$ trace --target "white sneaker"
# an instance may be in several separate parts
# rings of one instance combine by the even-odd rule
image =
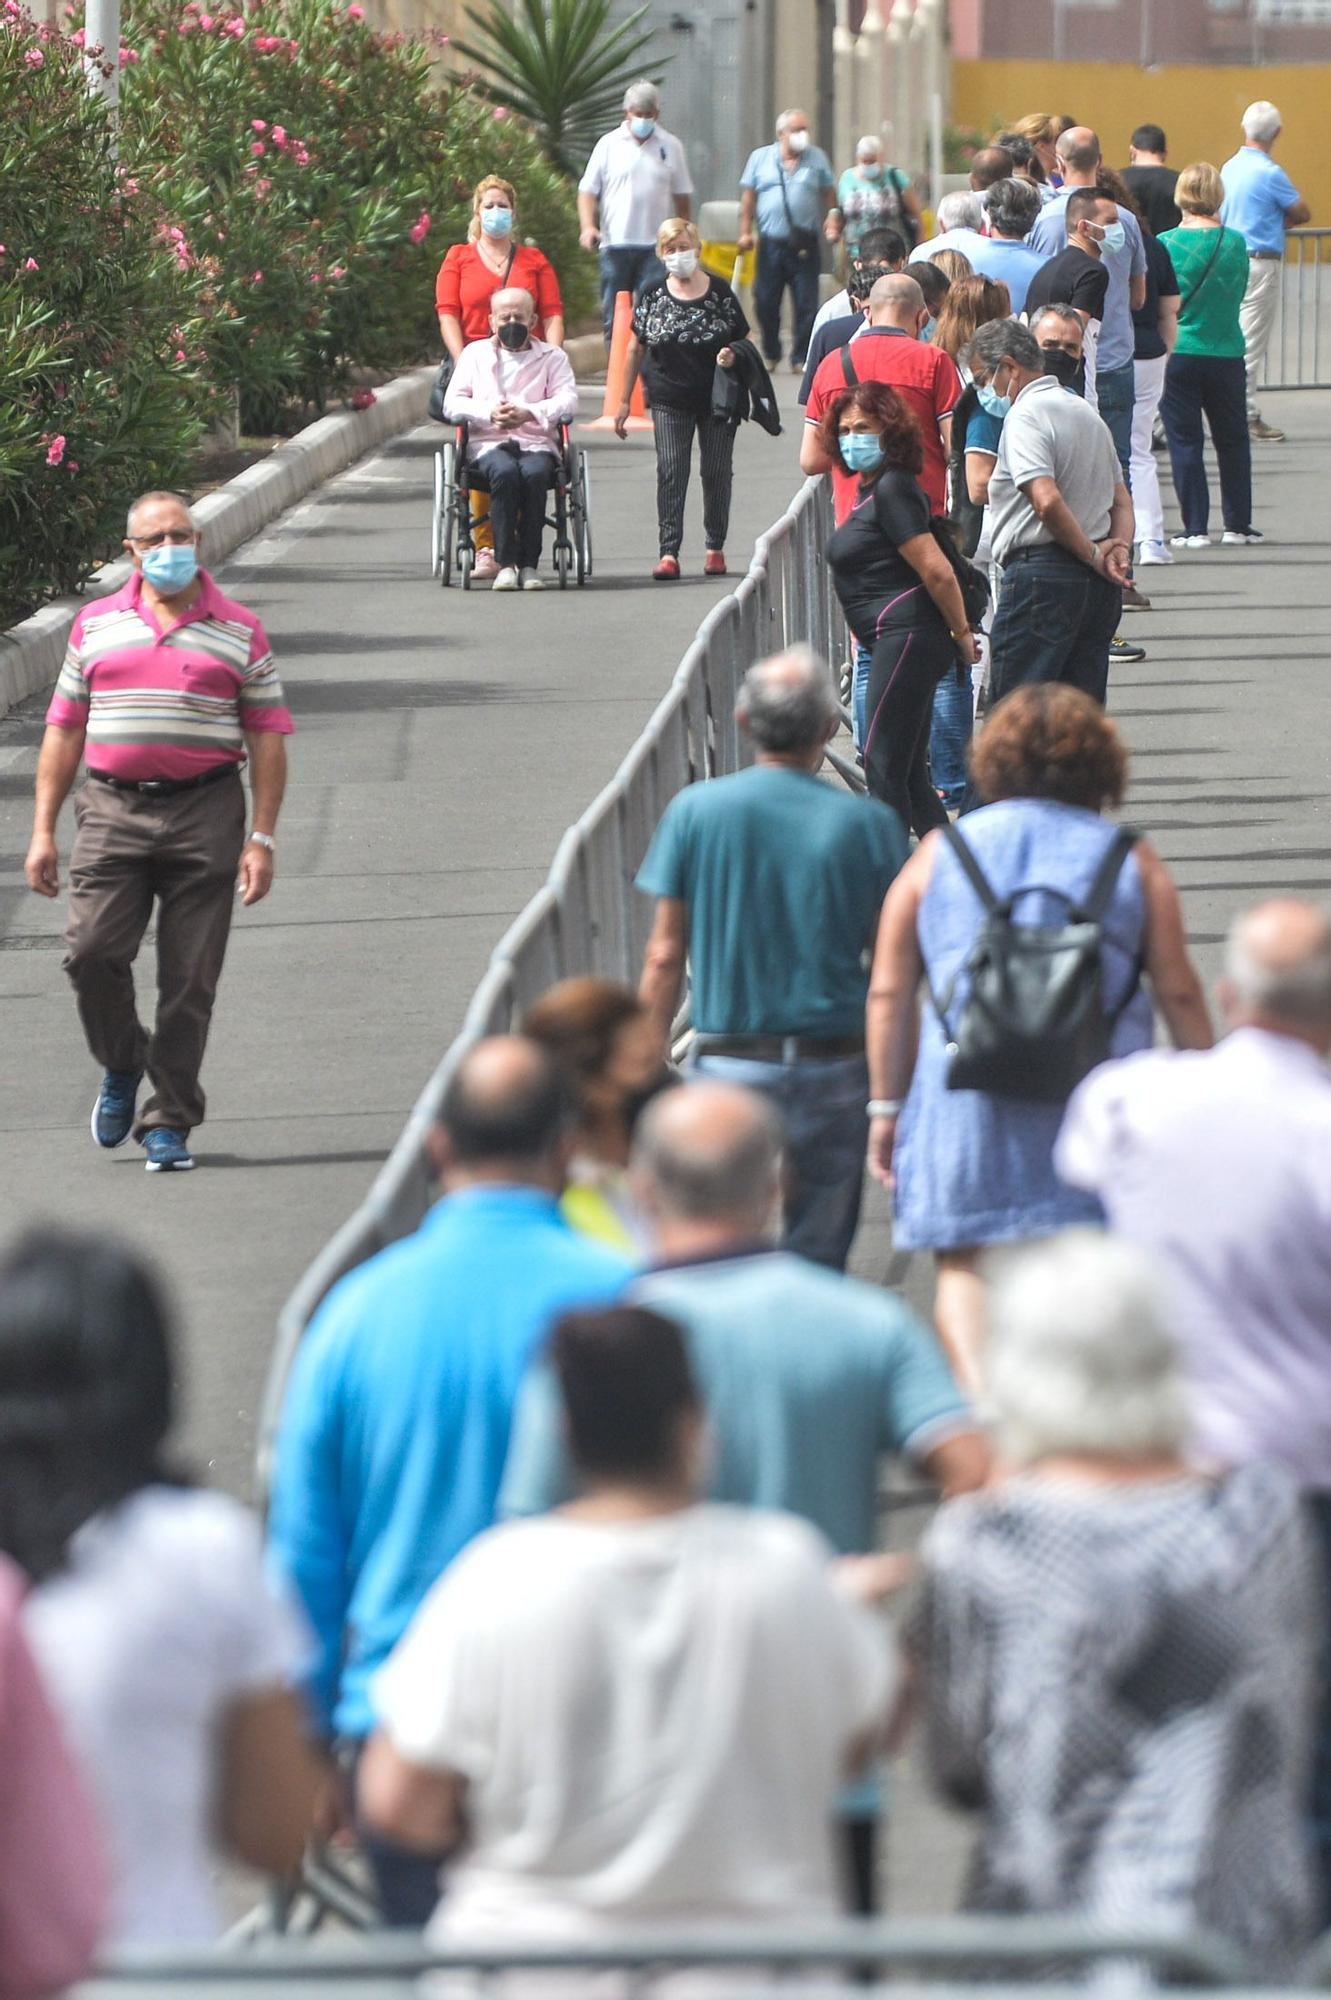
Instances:
[[[1172,565],[1175,559],[1163,540],[1142,541],[1138,546],[1136,561],[1138,566]]]
[[[1254,529],[1250,528],[1242,531],[1225,530],[1222,536],[1222,543],[1226,545],[1258,545],[1264,542],[1264,536]]]
[[[516,591],[519,587],[519,571],[514,567],[505,567],[500,569],[492,585],[493,591]]]
[[[520,586],[525,591],[542,591],[545,587],[535,568],[527,567],[520,570]]]
[[[1198,549],[1212,546],[1212,539],[1208,533],[1190,535],[1186,534],[1177,534],[1170,537],[1172,546],[1193,549]]]

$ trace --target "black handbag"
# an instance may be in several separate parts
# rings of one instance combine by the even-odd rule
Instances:
[[[427,415],[433,420],[440,423],[448,422],[444,409],[445,398],[455,367],[454,357],[446,353],[441,363],[427,402]],[[507,285],[516,254],[517,244],[511,245],[500,289]]]
[[[788,244],[798,262],[808,262],[811,258],[821,263],[821,241],[817,231],[797,226],[794,222],[787,192],[786,177],[778,158],[776,167],[780,191],[788,226]]]
[[[1014,922],[1013,911],[1020,891],[1000,902],[956,825],[941,829],[986,913],[978,935],[946,998],[939,1000],[926,973],[931,1001],[943,1027],[951,1056],[945,1082],[949,1090],[969,1089],[1036,1102],[1064,1102],[1084,1076],[1109,1057],[1114,1026],[1138,988],[1140,964],[1120,1005],[1111,1012],[1105,1002],[1102,956],[1102,921],[1121,871],[1139,836],[1131,829],[1120,829],[1110,843],[1084,903],[1049,888],[1067,904],[1066,921],[1060,925],[1027,925]],[[968,988],[965,1003],[954,1025],[947,1016],[963,976]]]

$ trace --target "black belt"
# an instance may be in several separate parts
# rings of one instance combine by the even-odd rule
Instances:
[[[1005,558],[1002,564],[1004,571],[1018,563],[1042,557],[1056,555],[1083,567],[1087,567],[1076,555],[1056,542],[1019,547]]]
[[[863,1034],[830,1038],[770,1035],[713,1035],[701,1034],[695,1037],[694,1048],[698,1055],[723,1055],[777,1063],[801,1060],[830,1060],[864,1054],[865,1040]]]
[[[1250,260],[1283,262],[1285,253],[1260,250],[1249,252]]]
[[[153,797],[167,797],[192,791],[218,782],[226,777],[239,774],[239,763],[229,762],[213,766],[194,777],[176,780],[170,779],[136,781],[124,779],[89,768],[87,777],[119,791]]]

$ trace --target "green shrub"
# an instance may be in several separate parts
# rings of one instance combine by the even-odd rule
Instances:
[[[181,479],[201,432],[206,396],[195,280],[171,253],[165,218],[115,167],[101,102],[88,96],[76,50],[36,25],[9,0],[0,12],[0,428],[0,625],[82,580],[96,559],[119,547],[126,504],[137,492]]]

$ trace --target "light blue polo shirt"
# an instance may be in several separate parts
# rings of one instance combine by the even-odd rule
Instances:
[[[1285,247],[1285,211],[1302,199],[1286,173],[1263,149],[1245,144],[1221,169],[1226,194],[1221,210],[1221,221],[1244,236],[1250,254],[1261,252],[1283,256]]]
[[[1116,256],[1106,255],[1103,260],[1109,278],[1096,361],[1096,374],[1114,372],[1132,365],[1135,352],[1136,332],[1130,302],[1130,281],[1134,276],[1145,276],[1147,267],[1144,245],[1137,219],[1129,210],[1119,205],[1117,213],[1128,237],[1125,249]],[[1067,246],[1066,203],[1075,189],[1066,189],[1045,206],[1027,238],[1028,245],[1044,260],[1057,255]]]
[[[918,1459],[973,1422],[935,1338],[897,1295],[826,1269],[785,1251],[761,1249],[647,1273],[633,1284],[631,1298],[679,1322],[685,1332],[708,1426],[707,1498],[792,1512],[815,1524],[840,1553],[864,1553],[875,1548],[878,1472],[883,1453],[900,1450]],[[570,1482],[556,1388],[548,1369],[538,1368],[524,1385],[500,1498],[501,1514],[544,1512],[568,1497]]]
[[[756,193],[756,219],[760,235],[777,241],[789,238],[791,224],[800,229],[821,230],[827,212],[822,196],[825,189],[835,189],[836,181],[826,154],[812,144],[790,169],[784,169],[778,142],[752,151],[741,177],[740,186]],[[782,179],[785,183],[785,201],[782,195]]]

